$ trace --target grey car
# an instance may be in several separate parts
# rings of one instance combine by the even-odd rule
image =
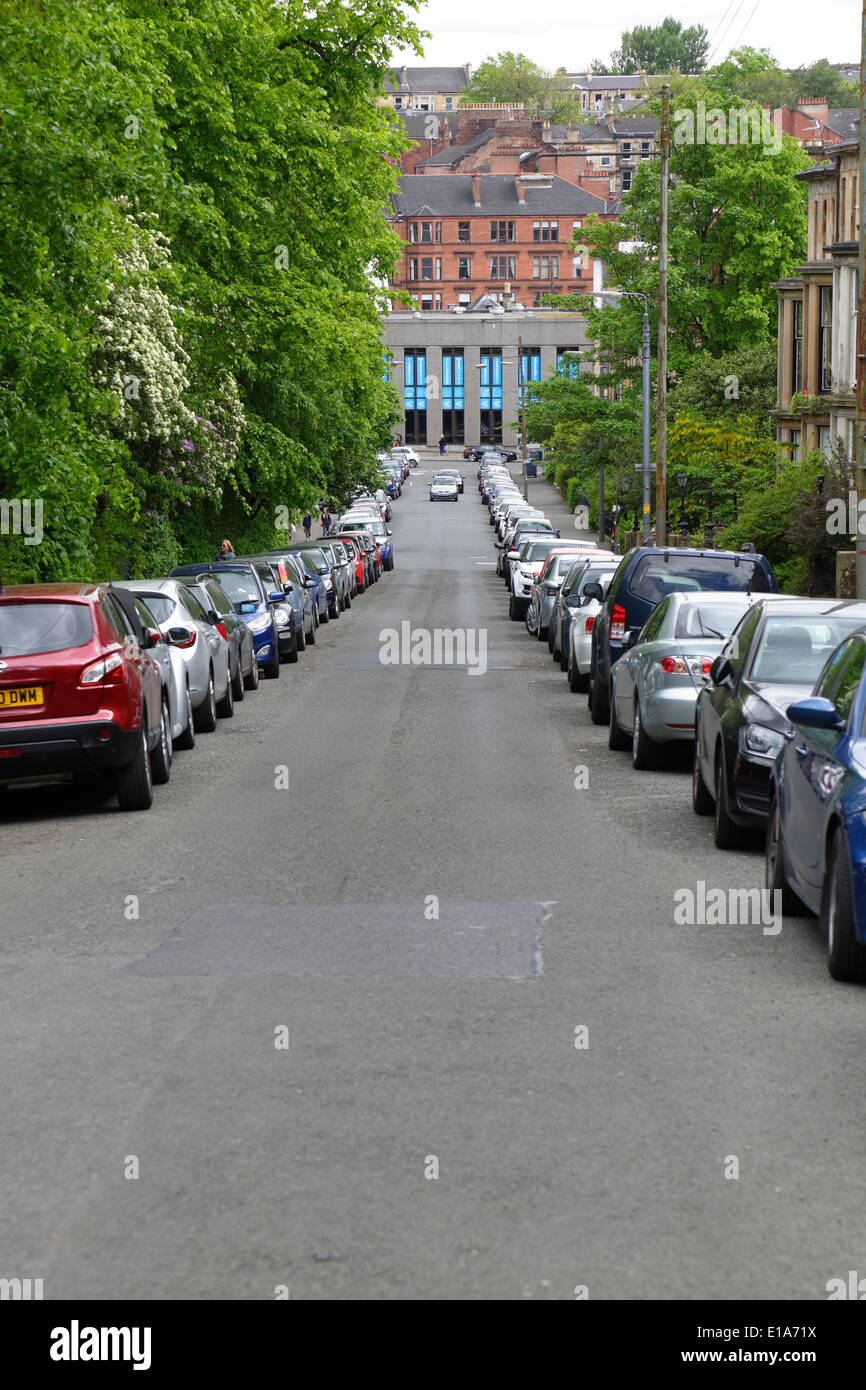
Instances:
[[[197,581],[189,583],[188,588],[199,600],[207,614],[208,618],[227,639],[230,651],[230,672],[234,701],[238,702],[244,699],[246,690],[258,689],[259,673],[252,632],[237,612],[233,603],[215,575],[202,575]]]
[[[161,627],[167,631],[175,648],[179,651],[185,662],[195,729],[199,733],[212,732],[217,726],[217,717],[231,717],[235,708],[229,675],[229,644],[208,619],[205,610],[186,584],[175,578],[140,580],[141,592],[147,591],[150,595],[161,594],[171,601],[171,609],[161,619]]]
[[[147,592],[141,592],[135,583],[126,584],[114,583],[110,586],[118,601],[135,627],[154,628],[161,633],[164,641],[149,649],[149,654],[160,672],[166,717],[168,739],[178,748],[190,748],[194,746],[195,736],[192,705],[187,680],[186,666],[180,653],[172,643],[162,619],[167,600],[160,594],[154,595],[150,601]]]

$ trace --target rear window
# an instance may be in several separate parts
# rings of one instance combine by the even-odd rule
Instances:
[[[253,603],[258,607],[262,600],[260,591],[252,575],[240,572],[222,571],[220,575],[220,583],[234,605],[245,603]]]
[[[89,606],[85,604],[56,602],[0,603],[0,657],[19,657],[59,651],[80,646],[90,641],[93,634],[92,618]]]
[[[741,605],[733,603],[715,603],[708,597],[707,603],[683,604],[677,616],[675,636],[682,639],[699,638],[725,639],[730,635],[747,606],[745,602]]]
[[[696,557],[669,553],[667,560],[661,555],[647,555],[639,559],[629,580],[629,590],[635,596],[656,604],[672,592],[708,590],[732,592],[768,592],[767,578],[761,566],[748,557]]]

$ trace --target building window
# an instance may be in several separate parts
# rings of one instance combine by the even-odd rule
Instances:
[[[442,307],[442,295],[440,291],[435,294],[435,307],[437,311],[441,311]]]
[[[501,443],[502,431],[502,357],[501,350],[483,348],[480,359],[480,443]]]
[[[427,97],[419,97],[417,103],[417,109],[421,111],[427,112],[431,110],[431,98]]]
[[[532,275],[533,279],[555,280],[558,276],[559,256],[532,256]]]
[[[582,229],[582,219],[574,220],[572,224],[573,232],[575,232]]]
[[[649,141],[641,141],[641,151],[650,151],[651,146]]]
[[[803,374],[802,370],[803,362],[803,300],[798,300],[794,302],[793,325],[793,352],[792,375],[792,394],[802,390]]]
[[[445,110],[450,113],[453,109],[453,98],[449,96],[445,98]]]
[[[432,311],[433,305],[433,295],[428,293],[420,295],[420,305],[421,311]]]
[[[602,167],[606,167],[610,165],[611,159],[609,155],[602,155],[600,158],[600,162]]]
[[[421,273],[420,277],[422,281],[433,279],[433,258],[429,257],[422,257],[420,263]]]
[[[831,435],[829,426],[820,426],[818,432],[818,444],[826,460],[829,460],[831,455]]]
[[[471,262],[470,257],[464,257],[462,256],[458,258],[458,279],[471,279]]]
[[[403,109],[403,96],[395,96],[395,109],[399,110]]]
[[[442,237],[442,225],[441,221],[437,221],[435,225],[435,239],[437,243],[441,243]]]
[[[791,460],[797,462],[801,462],[801,431],[798,429],[791,429],[791,435],[790,446]]]
[[[630,141],[624,141],[622,144],[622,150],[623,154],[630,154],[632,146]]]
[[[490,258],[490,278],[495,279],[506,280],[514,278],[516,258],[512,256],[494,256]]]
[[[433,242],[433,225],[432,221],[421,221],[420,228],[421,233],[420,240],[423,243],[428,244]]]
[[[409,259],[409,280],[414,281],[418,279],[418,259],[413,257]]]
[[[533,222],[533,242],[554,242],[558,241],[558,222],[538,221]]]
[[[832,286],[820,286],[819,341],[818,347],[819,365],[819,393],[829,393],[832,388]]]
[[[435,280],[442,280],[442,257],[435,257]]]
[[[409,224],[409,241],[414,244],[418,242],[418,225],[416,221]]]
[[[515,238],[515,221],[499,220],[495,221],[491,220],[490,225],[490,238],[491,242],[514,242]]]
[[[470,243],[470,227],[471,225],[469,221],[458,221],[458,242],[465,243]]]
[[[632,180],[632,171],[628,169],[624,169],[622,172],[622,188],[623,192],[630,191]]]
[[[471,303],[471,295],[468,293],[462,292],[458,294],[458,303],[461,305],[467,305]]]
[[[464,443],[464,355],[462,349],[442,349],[442,432],[449,443]]]
[[[409,444],[426,444],[427,440],[426,349],[404,349],[404,441]]]
[[[558,374],[575,380],[579,375],[579,363],[578,358],[579,348],[557,348],[556,369]]]
[[[535,399],[531,392],[531,383],[541,381],[541,357],[539,348],[529,348],[523,350],[520,366],[520,372],[518,396],[519,405],[525,391],[528,404]]]
[[[572,270],[574,279],[580,279],[583,272],[583,258],[579,255],[577,255],[572,257]]]

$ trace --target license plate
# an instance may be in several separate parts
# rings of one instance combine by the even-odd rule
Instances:
[[[4,710],[35,707],[44,704],[43,687],[0,688],[0,710]]]

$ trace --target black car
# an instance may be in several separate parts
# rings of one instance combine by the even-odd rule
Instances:
[[[744,829],[764,826],[769,809],[770,771],[785,740],[795,734],[785,712],[788,705],[809,696],[828,657],[847,633],[866,624],[866,603],[852,600],[783,598],[779,596],[756,603],[741,619],[713,664],[697,699],[695,719],[695,752],[693,774],[693,806],[698,815],[715,814],[715,842],[720,849],[736,847]]]
[[[233,603],[220,584],[216,576],[202,576],[197,581],[188,583],[188,587],[202,605],[209,621],[223,632],[229,644],[229,669],[232,686],[233,698],[236,702],[242,701],[246,690],[254,690],[258,688],[259,674],[253,636],[248,626],[237,613]]]
[[[778,587],[771,565],[765,557],[754,552],[664,548],[645,546],[630,550],[624,556],[614,576],[593,628],[588,691],[588,704],[593,724],[607,725],[610,717],[610,678],[613,664],[634,641],[655,606],[670,593],[685,590],[715,590],[727,592],[777,593]]]
[[[516,460],[518,456],[516,451],[507,449],[500,445],[491,445],[481,444],[465,447],[463,453],[464,460],[478,462],[485,453],[496,453],[502,458],[503,462],[510,462]]]

